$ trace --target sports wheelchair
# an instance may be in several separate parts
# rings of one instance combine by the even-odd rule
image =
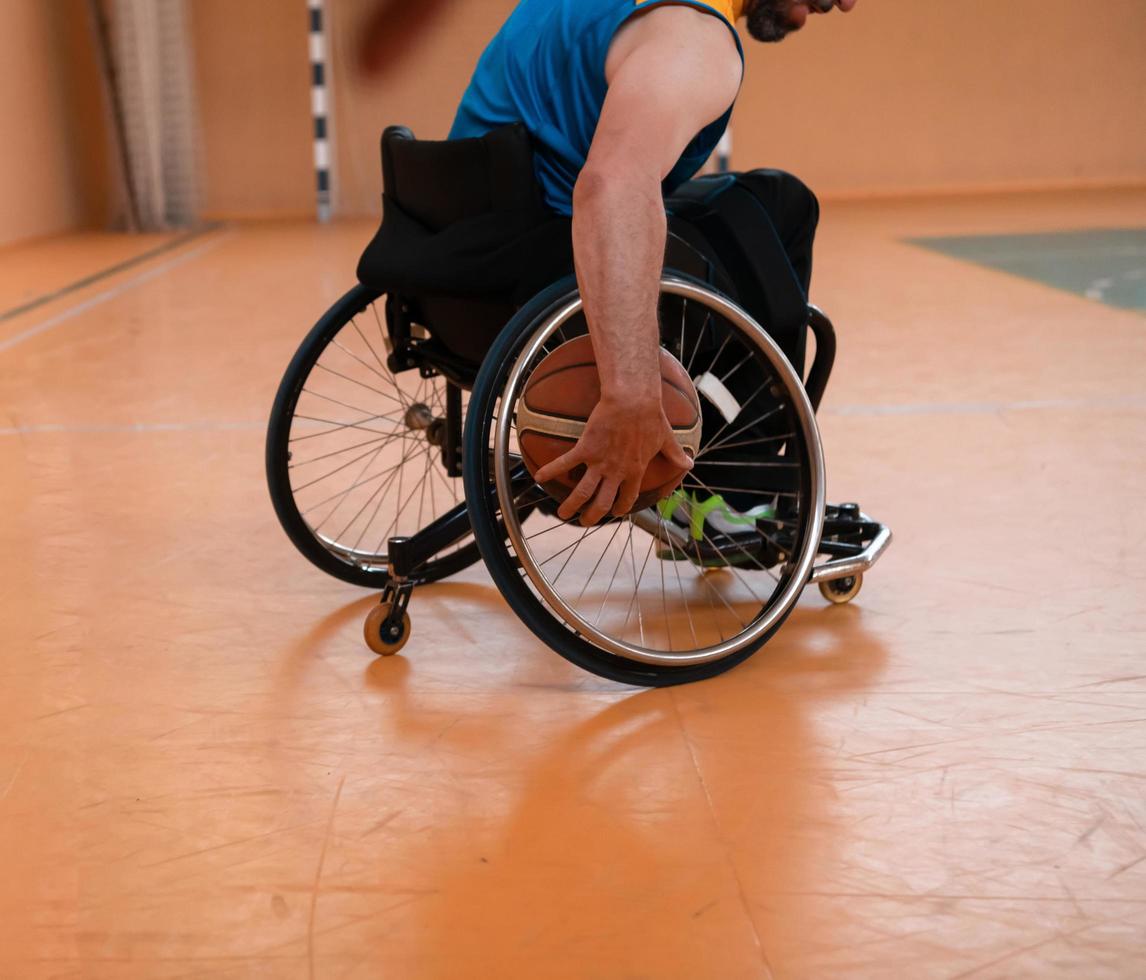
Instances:
[[[516,443],[515,409],[534,367],[558,345],[588,331],[573,271],[569,220],[549,213],[539,201],[529,137],[521,127],[507,127],[476,140],[421,142],[403,127],[390,127],[382,137],[384,220],[358,265],[359,282],[315,324],[287,368],[271,412],[265,466],[276,514],[291,541],[315,566],[346,582],[383,591],[365,626],[366,643],[378,654],[395,654],[410,637],[409,599],[416,586],[443,580],[482,559],[505,600],[535,635],[574,664],[604,677],[633,685],[665,686],[709,678],[745,660],[778,631],[810,581],[832,602],[850,602],[892,537],[855,504],[827,504],[822,446],[815,417],[834,359],[836,337],[828,319],[796,290],[800,305],[784,346],[760,321],[781,317],[744,260],[714,246],[703,219],[717,184],[695,181],[669,203],[669,240],[659,302],[661,344],[687,367],[701,395],[704,429],[695,467],[672,497],[649,509],[587,528],[557,518],[555,503],[529,478]],[[805,337],[812,332],[816,354],[805,379],[801,377]]]

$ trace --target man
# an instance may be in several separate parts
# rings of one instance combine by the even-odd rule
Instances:
[[[567,520],[579,514],[583,525],[595,524],[609,513],[625,513],[633,506],[646,466],[659,451],[685,469],[692,464],[674,438],[660,401],[657,302],[667,229],[664,195],[698,172],[727,127],[744,72],[744,53],[734,24],[743,16],[753,39],[776,42],[802,27],[810,14],[853,9],[857,0],[522,0],[482,56],[456,117],[452,138],[481,135],[498,126],[524,122],[537,144],[536,173],[549,208],[572,216],[575,263],[603,393],[577,445],[536,474],[540,481],[555,478],[581,464],[587,471],[557,512]]]
[[[752,38],[773,43],[804,26],[810,14],[852,10],[855,0],[523,0],[483,54],[459,108],[451,138],[476,137],[505,124],[524,123],[537,144],[536,171],[547,206],[560,214],[571,215],[575,266],[600,373],[602,396],[575,448],[537,472],[541,483],[583,465],[586,473],[558,511],[565,520],[578,515],[585,526],[632,508],[646,467],[658,451],[685,469],[693,465],[673,437],[660,400],[657,305],[667,226],[663,195],[691,178],[709,157],[726,128],[742,81],[744,57],[735,23],[743,17]]]

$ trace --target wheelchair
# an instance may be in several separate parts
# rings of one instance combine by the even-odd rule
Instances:
[[[410,598],[417,587],[445,579],[481,560],[511,609],[538,638],[575,665],[605,678],[637,686],[667,686],[710,678],[746,660],[780,628],[810,582],[833,604],[851,601],[892,536],[854,504],[827,504],[823,452],[815,415],[835,359],[835,331],[823,312],[803,301],[801,334],[815,337],[815,358],[805,378],[765,327],[740,304],[735,280],[689,223],[672,217],[659,301],[660,343],[686,366],[702,397],[703,429],[695,466],[672,497],[651,508],[587,528],[558,518],[555,503],[532,481],[521,460],[514,413],[533,370],[557,346],[588,331],[573,270],[569,222],[540,206],[528,133],[511,126],[477,140],[421,142],[406,128],[390,127],[382,137],[384,220],[358,265],[358,282],[320,319],[300,345],[279,386],[269,422],[265,463],[271,497],[283,530],[308,561],[338,579],[383,593],[365,623],[366,644],[378,655],[395,654],[411,638]],[[723,523],[707,519],[719,507]]]

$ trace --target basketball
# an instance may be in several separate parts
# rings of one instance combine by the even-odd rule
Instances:
[[[544,358],[531,375],[517,406],[516,419],[523,461],[531,475],[572,448],[584,430],[586,421],[600,399],[600,382],[590,337],[585,335],[566,342]],[[694,458],[699,448],[701,416],[699,399],[694,385],[683,365],[667,351],[659,349],[663,403],[665,413],[681,447]],[[686,472],[659,453],[650,463],[645,473],[633,511],[641,510],[670,495],[681,482]],[[562,501],[585,474],[583,465],[558,478],[541,485],[555,500]]]

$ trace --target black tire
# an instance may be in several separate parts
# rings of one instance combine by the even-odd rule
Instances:
[[[517,358],[540,323],[577,296],[576,280],[570,277],[553,285],[524,306],[503,330],[484,361],[473,390],[465,430],[465,487],[474,535],[490,574],[514,612],[538,638],[570,662],[596,675],[622,683],[645,687],[664,687],[690,683],[714,677],[749,659],[780,627],[797,603],[793,602],[773,627],[756,641],[723,659],[690,666],[650,664],[616,655],[597,646],[565,624],[530,587],[500,525],[490,440],[498,401]]]
[[[336,578],[354,585],[381,590],[388,584],[389,576],[382,567],[367,568],[347,560],[323,544],[301,513],[290,479],[292,421],[304,385],[327,348],[352,319],[370,307],[382,294],[359,283],[334,304],[306,336],[289,365],[280,384],[270,416],[265,451],[265,466],[269,492],[278,519],[288,537],[302,555],[316,567]],[[415,582],[424,583],[442,580],[470,566],[481,557],[476,544],[471,541],[458,550],[424,564],[413,578]]]

